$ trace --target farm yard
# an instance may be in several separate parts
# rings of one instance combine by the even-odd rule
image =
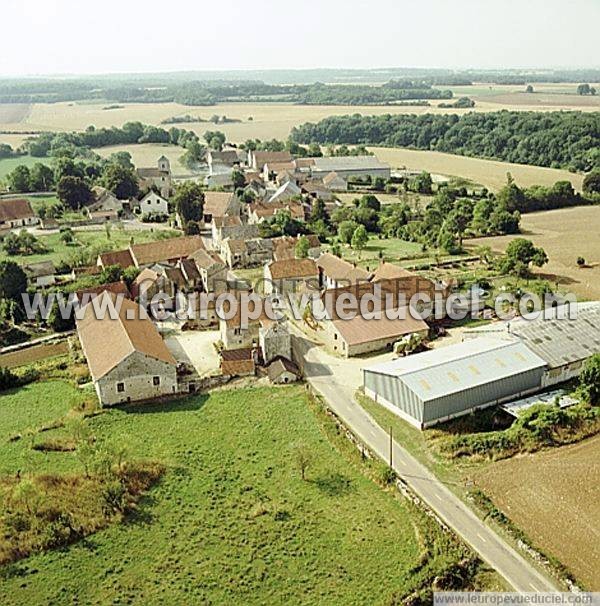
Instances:
[[[600,467],[597,462],[600,456],[600,435],[578,444],[496,462],[473,474],[473,480],[511,520],[541,549],[557,558],[582,581],[587,590],[600,591],[600,533]]]
[[[103,605],[129,599],[150,604],[188,602],[242,603],[251,604],[288,602],[361,604],[375,601],[388,602],[425,586],[468,554],[444,534],[435,523],[404,500],[378,488],[366,475],[358,453],[333,428],[332,421],[308,401],[303,387],[268,388],[257,387],[202,394],[166,404],[111,409],[86,421],[98,441],[107,447],[126,448],[127,456],[163,461],[167,469],[165,475],[142,502],[138,512],[126,523],[113,525],[65,549],[35,555],[12,565],[0,579],[3,604],[61,603],[66,596],[86,604],[101,595]],[[8,437],[51,422],[82,402],[85,394],[63,382],[41,382],[0,396],[0,405],[11,420],[0,427],[0,468],[5,473],[75,473],[82,467],[75,453],[32,451],[29,440],[8,441]],[[299,442],[313,454],[306,481],[301,480],[293,452]],[[481,568],[475,586],[499,589],[498,578]],[[65,429],[44,431],[44,440],[64,435]]]
[[[600,233],[600,206],[583,206],[528,214],[524,214],[521,218],[522,235],[544,249],[549,257],[549,262],[541,269],[536,269],[535,273],[554,282],[558,281],[562,290],[570,291],[585,299],[600,299],[600,240],[594,235]],[[500,236],[467,240],[464,245],[473,250],[480,246],[489,246],[496,252],[503,252],[513,236]],[[586,261],[586,267],[578,267],[577,260],[581,255]]]

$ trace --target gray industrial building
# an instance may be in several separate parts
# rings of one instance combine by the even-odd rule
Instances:
[[[367,395],[413,425],[422,429],[481,408],[508,401],[540,390],[547,363],[521,342],[512,340],[477,338],[458,344],[398,359],[363,369],[364,389]]]
[[[600,352],[600,302],[584,302],[547,310],[547,316],[541,316],[533,320],[521,318],[505,322],[498,322],[465,331],[463,337],[467,339],[492,338],[521,342],[545,361],[547,368],[542,380],[542,387],[548,387],[576,378],[580,373],[586,360],[593,354]]]
[[[570,309],[563,307],[548,310],[547,314],[532,320],[520,318],[505,322],[496,322],[465,331],[462,343],[399,359],[363,369],[365,393],[413,425],[424,428],[487,406],[519,399],[526,395],[535,393],[577,377],[589,356],[600,352],[600,302],[578,303]]]
[[[331,173],[335,173],[340,177],[345,179],[363,177],[380,177],[384,179],[389,179],[391,175],[391,169],[389,165],[380,161],[374,156],[346,156],[344,157],[322,157],[314,159],[314,164],[311,168],[311,174],[314,179],[321,179]]]

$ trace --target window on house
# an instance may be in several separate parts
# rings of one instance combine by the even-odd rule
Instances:
[[[121,393],[125,391],[125,386],[123,382],[119,382],[121,383],[117,383],[117,392]]]
[[[234,331],[234,335],[238,336],[241,335],[241,328],[235,328]]]
[[[153,379],[153,385],[155,386],[159,386],[160,384],[160,377],[158,376],[154,376]]]

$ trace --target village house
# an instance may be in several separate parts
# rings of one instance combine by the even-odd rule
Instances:
[[[0,199],[0,230],[31,226],[39,223],[39,219],[35,214],[28,199]]]
[[[264,316],[259,321],[259,346],[262,362],[265,365],[269,364],[272,360],[279,356],[287,358],[291,358],[292,350],[291,334],[286,320],[274,320]]]
[[[270,182],[281,184],[286,180],[285,175],[293,176],[295,168],[293,162],[272,162],[265,164],[262,170],[262,178],[265,183]],[[281,177],[278,179],[281,174]]]
[[[77,291],[76,290],[75,297],[78,303],[83,306],[105,292],[113,296],[121,298],[130,298],[130,292],[124,281],[117,281],[92,287],[84,288]]]
[[[205,223],[211,223],[214,217],[235,216],[239,216],[241,212],[241,203],[235,193],[231,192],[206,191],[204,195],[203,219]]]
[[[336,172],[332,171],[326,175],[322,178],[323,183],[329,190],[334,191],[347,191],[348,187],[347,180],[342,177]]]
[[[167,199],[160,195],[154,191],[150,191],[143,196],[139,202],[139,206],[140,212],[143,218],[149,215],[169,215],[169,207]]]
[[[248,152],[248,166],[255,171],[262,171],[265,165],[269,163],[288,163],[293,161],[292,155],[287,151],[272,152],[266,151],[254,151],[252,150]]]
[[[98,256],[97,265],[103,269],[112,266],[118,266],[123,269],[134,266],[135,264],[133,257],[129,249],[124,249],[126,250],[113,251],[102,253]]]
[[[268,374],[270,382],[274,384],[287,384],[295,382],[300,378],[301,373],[297,365],[290,360],[284,357],[277,357],[268,365]]]
[[[179,260],[178,264],[187,283],[187,291],[190,292],[197,290],[203,286],[203,280],[197,265],[195,261],[190,258]]]
[[[210,175],[226,173],[230,173],[234,167],[237,168],[246,161],[246,151],[233,148],[228,148],[220,151],[216,150],[209,150],[206,157]]]
[[[188,261],[193,261],[200,275],[201,285],[205,292],[221,292],[226,289],[227,271],[227,267],[223,260],[217,253],[204,250],[199,250],[189,256]]]
[[[87,207],[88,211],[92,212],[101,211],[113,211],[117,213],[125,208],[129,209],[129,201],[123,201],[118,199],[112,192],[105,188],[100,186],[96,186],[91,189],[95,198],[94,202]]]
[[[147,267],[142,270],[131,284],[131,294],[134,299],[138,301],[143,299],[144,301],[148,302],[156,295],[164,290],[164,278],[158,268],[154,267],[154,268]]]
[[[427,323],[420,319],[412,317],[407,311],[405,319],[389,319],[384,312],[380,318],[367,319],[359,314],[348,320],[342,319],[322,322],[325,329],[321,334],[329,348],[335,352],[345,357],[349,357],[391,349],[394,343],[407,335],[416,334],[424,340],[430,331]]]
[[[319,271],[319,279],[320,287],[326,289],[336,288],[363,281],[364,282],[369,281],[373,275],[370,272],[354,264],[344,260],[330,253],[323,253],[316,261]]]
[[[97,223],[118,222],[119,218],[118,212],[114,210],[105,210],[91,211],[87,208],[87,214],[91,223]]]
[[[28,264],[23,266],[23,270],[27,277],[28,283],[36,287],[43,287],[53,285],[56,283],[56,269],[53,262],[50,260]]]
[[[310,180],[303,183],[301,187],[302,192],[315,200],[320,199],[326,202],[330,202],[335,199],[332,192],[321,180]]]
[[[203,241],[201,236],[183,236],[185,237],[160,239],[156,241],[133,245],[129,248],[134,265],[141,268],[158,263],[175,265],[179,260],[186,258],[196,251],[205,248]]]
[[[259,230],[256,224],[244,222],[240,216],[221,216],[219,217],[213,217],[211,228],[212,228],[212,235],[213,247],[218,249],[226,238],[239,239],[256,238],[259,234]]]
[[[220,352],[221,362],[220,366],[222,375],[227,376],[250,376],[255,374],[256,360],[256,350],[251,347],[232,350],[223,350]]]
[[[259,179],[253,179],[248,183],[244,189],[244,193],[250,197],[255,200],[262,200],[267,194],[267,189],[262,180],[263,179],[257,178]]]
[[[252,202],[248,207],[248,224],[258,224],[266,220],[273,218],[278,213],[282,211],[288,211],[292,218],[303,222],[305,218],[305,213],[304,208],[300,202],[293,202],[286,203],[278,202],[270,203],[262,202]]]
[[[159,158],[156,168],[138,168],[136,172],[138,178],[140,190],[145,191],[155,189],[160,193],[162,197],[167,198],[172,194],[172,175],[169,161],[164,155]]]
[[[307,287],[314,289],[318,289],[319,271],[314,260],[309,258],[303,259],[297,259],[286,259],[279,261],[273,261],[265,265],[264,273],[265,283],[264,288],[267,295],[274,293],[279,294],[292,294],[301,292]]]
[[[309,258],[317,259],[321,253],[321,244],[319,238],[314,234],[309,234],[295,237],[289,236],[282,236],[273,239],[273,260],[278,261],[285,259],[296,258],[296,248],[298,241],[301,237],[307,239],[309,244],[308,255]]]
[[[282,202],[286,202],[291,200],[291,199],[301,195],[302,191],[301,188],[292,181],[285,181],[268,200],[269,203]]]
[[[221,256],[230,269],[235,267],[244,268],[261,265],[273,259],[273,240],[262,238],[255,238],[247,240],[241,240],[228,238],[222,241],[220,250]]]
[[[242,325],[240,309],[238,305],[236,314],[230,318],[219,318],[220,339],[225,350],[240,349],[251,347],[256,347],[258,343],[260,323],[258,319],[248,319],[246,323]]]
[[[106,314],[101,318],[97,318],[92,304],[85,305],[83,318],[77,320],[77,330],[82,347],[100,403],[106,406],[134,401],[150,399],[177,393],[177,363],[152,322],[146,318],[138,304],[123,298],[115,319]],[[98,295],[103,298],[112,297],[108,292]]]

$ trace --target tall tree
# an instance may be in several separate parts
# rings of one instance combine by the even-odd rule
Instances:
[[[87,184],[82,178],[70,176],[66,176],[61,178],[57,185],[57,196],[66,206],[73,210],[78,210],[90,203],[93,198],[92,192]]]
[[[120,163],[110,163],[103,169],[101,181],[102,185],[113,193],[117,198],[122,200],[129,199],[136,197],[139,192],[139,187],[138,180],[134,172],[133,168],[128,168]]]

